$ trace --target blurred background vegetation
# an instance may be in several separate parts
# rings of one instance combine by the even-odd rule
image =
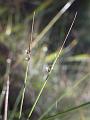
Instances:
[[[25,57],[25,50],[28,46],[28,41],[30,36],[31,28],[33,14],[34,10],[36,12],[35,17],[34,29],[33,36],[33,40],[31,46],[32,47],[30,63],[28,78],[33,90],[34,94],[31,101],[35,101],[36,98],[45,80],[49,68],[53,62],[55,58],[56,53],[57,53],[59,48],[61,47],[66,35],[73,20],[76,10],[77,12],[77,18],[74,25],[72,30],[67,40],[61,53],[60,57],[57,62],[45,88],[43,92],[37,105],[40,109],[42,117],[46,110],[48,115],[53,115],[58,112],[65,110],[68,108],[73,107],[85,102],[90,101],[90,81],[89,77],[90,69],[90,0],[76,0],[66,12],[60,18],[44,36],[38,41],[36,41],[38,36],[41,32],[55,16],[67,2],[67,0],[0,0],[0,42],[4,43],[12,51],[15,62],[14,63],[22,77],[24,77],[25,73],[26,66]],[[90,115],[90,106],[83,108],[68,114],[64,115],[60,118],[51,118],[54,120],[62,120],[60,119],[67,120],[89,120],[90,118],[89,113]],[[55,103],[54,107],[49,111],[47,111],[53,103]],[[23,71],[17,67],[19,65],[23,66]]]

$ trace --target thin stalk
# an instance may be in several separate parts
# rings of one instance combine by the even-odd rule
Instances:
[[[19,119],[21,118],[22,111],[23,103],[25,95],[26,85],[28,72],[30,59],[31,57],[31,45],[33,38],[34,22],[35,14],[35,13],[34,11],[32,24],[31,31],[31,33],[30,38],[28,42],[30,42],[28,44],[27,57],[27,65],[25,77],[24,84],[25,85],[22,93],[22,97],[20,106]]]
[[[33,19],[32,24],[30,37],[29,44],[29,52],[31,52],[31,46],[33,39],[34,26],[35,18],[35,10],[33,14]]]
[[[29,61],[28,61],[26,70],[25,77],[24,85],[25,85],[23,89],[21,102],[20,109],[19,118],[20,120],[21,116],[23,104],[25,94],[26,84],[28,72],[29,66]]]
[[[77,15],[77,11],[76,13],[73,20],[68,32],[63,43],[61,48],[59,50],[53,63],[49,70],[48,74],[43,85],[42,86],[42,87],[37,97],[35,102],[32,107],[27,119],[29,119],[31,117],[32,113],[33,112],[38,101],[41,95],[41,94],[43,91],[46,85],[50,75],[51,75],[53,69],[61,53],[63,48],[70,33],[75,21]]]

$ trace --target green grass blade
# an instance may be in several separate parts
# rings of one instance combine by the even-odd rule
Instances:
[[[43,119],[44,120],[53,120],[51,119],[56,118],[60,116],[65,115],[65,114],[79,109],[83,107],[85,107],[89,105],[90,105],[90,102],[86,102],[86,103],[79,105],[75,107],[70,108],[62,112],[60,112],[54,115]]]

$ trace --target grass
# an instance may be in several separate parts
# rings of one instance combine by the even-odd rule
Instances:
[[[35,48],[37,43],[41,40],[44,36],[53,26],[68,9],[73,3],[76,0],[69,0],[66,4],[57,14],[49,23],[35,39],[33,43],[34,22],[35,14],[34,12],[33,18],[31,34],[31,36],[29,40],[28,45],[27,52],[28,50],[27,57],[27,64],[25,76],[24,85],[21,90],[19,95],[14,106],[14,108],[11,112],[11,114],[8,119],[8,99],[9,89],[9,85],[8,85],[6,93],[5,105],[5,109],[4,120],[8,120],[6,119],[12,120],[14,119],[17,109],[18,104],[20,103],[20,108],[17,117],[17,119],[22,119],[22,115],[23,103],[25,95],[26,88],[28,83],[28,74],[30,62],[31,56],[31,50],[34,50],[31,48]],[[84,75],[85,76],[75,82],[73,86],[72,85],[65,88],[64,92],[61,94],[59,96],[51,105],[52,106],[48,106],[48,108],[43,112],[38,120],[47,120],[51,119],[58,120],[58,117],[63,118],[63,116],[68,116],[66,115],[72,112],[72,111],[76,111],[76,110],[84,108],[85,106],[89,106],[90,102],[86,102],[82,104],[77,105],[74,107],[70,107],[64,110],[61,111],[63,112],[59,112],[58,108],[53,114],[49,114],[54,108],[57,103],[57,106],[60,102],[62,100],[66,97],[68,97],[70,98],[74,93],[77,88],[78,90],[79,84],[80,84],[84,82],[84,80],[86,80],[90,75],[88,71],[88,74]],[[53,70],[62,52],[64,46],[73,27],[77,14],[77,12],[76,12],[73,20],[66,36],[62,45],[56,53],[54,58],[55,58],[53,63],[49,67],[46,77],[37,96],[36,97],[35,101],[32,107],[29,111],[28,117],[24,118],[28,120],[31,119],[33,113],[37,105],[37,104],[42,96],[41,96],[43,93],[46,86],[48,82],[50,77],[52,77]],[[41,7],[37,9],[37,12],[39,12],[43,9],[45,8],[52,3],[53,0],[48,1],[50,2],[46,2],[46,4],[43,3]],[[1,107],[2,101],[1,103],[0,101],[0,109]],[[1,95],[0,99],[4,98]],[[30,15],[28,19],[31,18],[32,14],[31,16]],[[20,62],[23,60],[21,59],[19,62]],[[83,118],[80,119],[83,120]],[[71,58],[73,59],[72,56]],[[70,57],[69,59],[71,60]],[[21,104],[20,102],[21,99]],[[5,93],[4,94],[5,96]]]

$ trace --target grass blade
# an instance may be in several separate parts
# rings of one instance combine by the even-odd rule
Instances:
[[[32,107],[32,108],[28,116],[28,120],[31,116],[33,111],[34,110],[37,103],[41,95],[41,94],[43,91],[47,83],[49,77],[58,59],[61,53],[64,46],[64,44],[65,44],[69,34],[70,34],[72,28],[74,24],[77,14],[77,11],[75,15],[72,23],[66,36],[61,48],[60,48],[54,61],[52,65],[49,70],[48,74],[43,85],[42,86],[42,87],[39,93],[33,106]]]
[[[7,66],[6,77],[5,75],[6,79],[6,82],[5,80],[6,84],[6,88],[5,97],[5,102],[4,115],[4,120],[7,120],[8,110],[8,103],[9,91],[9,87],[10,83],[9,79],[10,69],[11,59],[7,59]]]
[[[21,102],[20,109],[19,118],[20,120],[21,116],[23,104],[25,93],[26,87],[27,77],[29,66],[29,64],[31,56],[31,45],[33,38],[34,24],[35,13],[34,11],[33,18],[32,25],[30,38],[28,42],[30,43],[28,43],[29,47],[28,45],[27,56],[27,61],[28,59],[27,64],[27,65],[25,77],[24,84],[25,86],[23,90]]]
[[[90,102],[86,102],[86,103],[79,105],[75,107],[70,108],[62,112],[60,112],[54,115],[43,119],[44,120],[52,120],[52,119],[65,114],[71,112],[75,110],[77,110],[83,107],[85,107],[89,105],[90,105]]]
[[[29,60],[27,66],[26,70],[25,79],[24,83],[25,85],[22,92],[22,97],[21,102],[19,115],[19,120],[21,117],[21,116],[23,104],[25,94],[26,84],[28,72],[29,64]]]

